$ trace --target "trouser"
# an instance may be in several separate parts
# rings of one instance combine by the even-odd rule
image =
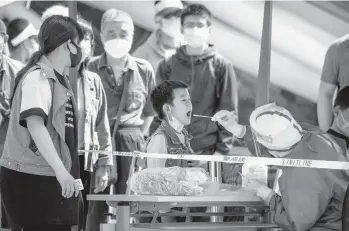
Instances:
[[[130,152],[135,151],[144,151],[144,139],[143,135],[138,127],[136,128],[120,128],[117,132],[115,136],[115,150],[118,151]],[[111,192],[112,188],[110,186],[106,188],[106,190],[98,194],[109,194],[113,193],[118,194],[125,194],[127,186],[127,182],[131,165],[132,158],[128,157],[116,156],[116,161],[118,178],[116,183],[114,184],[115,192]],[[108,213],[108,206],[105,202],[99,201],[90,201],[89,204],[86,225],[86,231],[100,231],[100,223],[105,223],[107,218],[104,214]],[[94,173],[91,179],[91,191],[95,190],[94,181]],[[138,166],[140,163],[138,161]]]
[[[27,228],[24,228],[23,231],[72,231],[72,226],[64,225],[48,225],[44,226],[39,226]]]
[[[84,188],[85,189],[81,191],[83,201],[83,205],[81,209],[81,216],[80,220],[81,222],[79,225],[83,228],[81,229],[85,230],[88,211],[89,202],[87,200],[87,195],[90,193],[94,193],[90,191],[91,186],[91,182],[92,174],[94,173],[89,172],[84,170],[84,155],[80,155],[79,157],[80,165],[80,177]]]
[[[349,186],[348,186],[346,191],[343,204],[342,215],[342,231],[349,231]]]

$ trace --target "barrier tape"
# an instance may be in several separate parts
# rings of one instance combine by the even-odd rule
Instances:
[[[83,152],[96,153],[108,155],[129,157],[148,158],[173,159],[179,159],[199,161],[210,161],[227,163],[234,164],[243,164],[245,163],[271,165],[274,166],[295,167],[308,168],[331,169],[344,170],[349,170],[349,162],[335,161],[314,160],[308,159],[299,159],[277,158],[258,157],[238,156],[223,156],[203,155],[181,154],[164,154],[154,153],[132,152],[105,151],[97,150],[79,150],[79,152]]]

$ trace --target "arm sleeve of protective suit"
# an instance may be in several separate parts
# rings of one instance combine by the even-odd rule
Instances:
[[[247,147],[249,151],[250,151],[253,156],[257,156],[256,153],[256,147],[254,143],[252,131],[250,126],[246,126],[246,131],[243,137],[242,138],[238,138],[237,140],[240,145],[244,147]],[[264,153],[265,149],[265,148],[258,144],[256,144],[259,148],[262,153]]]
[[[322,174],[318,171],[314,169],[296,169],[288,171],[288,173],[292,172],[286,176],[284,181],[280,183],[281,197],[276,194],[271,198],[270,205],[270,210],[272,214],[272,219],[282,230],[289,231],[306,231],[311,229],[326,209],[332,196],[332,185],[330,182],[326,182]]]

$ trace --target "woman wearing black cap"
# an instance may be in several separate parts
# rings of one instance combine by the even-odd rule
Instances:
[[[39,32],[38,39],[41,49],[33,55],[26,66],[18,73],[11,102],[11,112],[9,126],[3,154],[0,160],[0,188],[2,196],[2,204],[6,219],[2,221],[2,228],[21,228],[25,231],[32,230],[38,231],[45,230],[70,231],[73,226],[79,223],[79,187],[75,180],[80,178],[79,173],[80,169],[77,150],[77,134],[76,103],[67,78],[63,74],[65,67],[74,67],[79,64],[82,56],[81,49],[78,45],[83,38],[83,33],[78,23],[68,17],[58,16],[52,16],[44,21]]]

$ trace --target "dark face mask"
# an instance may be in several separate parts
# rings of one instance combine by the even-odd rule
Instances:
[[[82,56],[82,52],[80,47],[72,41],[71,42],[75,47],[77,51],[76,55],[75,53],[74,55],[70,50],[68,45],[68,48],[70,52],[71,66],[69,66],[73,68],[78,66],[81,60]]]

